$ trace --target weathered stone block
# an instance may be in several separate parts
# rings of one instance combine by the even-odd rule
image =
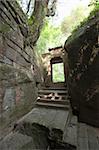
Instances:
[[[73,111],[77,116],[78,114],[79,121],[85,122],[92,125],[99,127],[99,58],[98,37],[98,33],[97,28],[99,20],[99,13],[97,12],[94,17],[91,18],[71,36],[69,38],[66,42],[65,44],[65,48],[68,54],[69,66],[69,71],[68,81],[69,93],[71,97],[71,104]]]

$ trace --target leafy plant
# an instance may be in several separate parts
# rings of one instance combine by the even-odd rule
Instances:
[[[90,6],[93,6],[93,8],[88,17],[86,18],[81,22],[80,23],[77,27],[76,25],[76,28],[72,31],[72,35],[74,33],[86,23],[89,21],[87,20],[91,20],[89,19],[95,16],[98,11],[99,13],[99,2],[96,0],[92,0],[96,3],[90,3],[89,7]]]
[[[37,47],[36,47],[38,51],[40,54],[44,53],[48,51],[48,48],[55,47],[61,45],[61,37],[62,33],[60,27],[55,27],[52,25],[51,24],[48,20],[45,20],[45,23],[41,32],[39,39],[37,43]]]
[[[56,63],[58,64],[53,64],[52,68],[53,67],[52,71],[53,69],[53,80],[54,84],[56,82],[64,82],[65,78],[64,80],[64,70],[63,63]]]
[[[62,23],[61,27],[62,33],[68,36],[74,29],[76,29],[85,18],[88,17],[89,11],[91,10],[87,10],[86,12],[86,8],[85,8],[81,5],[79,6],[71,12],[70,16],[66,17]]]

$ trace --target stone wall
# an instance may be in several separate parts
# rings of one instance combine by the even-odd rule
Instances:
[[[1,0],[0,3],[0,116],[6,114],[14,108],[15,106],[20,107],[20,105],[22,105],[26,108],[32,105],[35,101],[37,96],[37,92],[38,88],[37,89],[37,84],[41,82],[40,72],[39,71],[39,67],[37,63],[35,52],[33,49],[33,45],[28,44],[27,41],[28,34],[29,30],[29,27],[27,23],[27,18],[21,9],[16,1],[5,0],[5,1]]]
[[[92,16],[88,19],[89,20],[75,32],[74,32],[72,36],[69,37],[65,44],[65,50],[66,50],[68,54],[69,72],[68,81],[69,93],[71,97],[71,104],[73,111],[78,117],[79,121],[88,123],[89,124],[99,127],[99,43],[98,39],[99,21],[99,11]]]

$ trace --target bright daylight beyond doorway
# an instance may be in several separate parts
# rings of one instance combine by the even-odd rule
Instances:
[[[52,79],[53,83],[62,82],[66,81],[65,80],[64,75],[64,68],[63,63],[54,63],[56,64],[52,64]]]

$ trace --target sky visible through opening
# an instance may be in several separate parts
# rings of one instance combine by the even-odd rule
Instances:
[[[53,24],[58,26],[59,25],[60,25],[62,21],[63,21],[66,16],[69,16],[73,9],[77,8],[80,4],[81,5],[84,7],[87,7],[87,9],[90,2],[90,0],[58,0],[57,3],[57,8],[55,17],[52,18],[52,20]],[[86,12],[86,17],[88,15]]]
[[[89,7],[88,6],[91,0],[57,0],[56,7],[55,16],[51,17],[45,17],[45,21],[44,25],[40,34],[40,36],[37,42],[37,49],[40,54],[47,52],[49,48],[53,48],[64,44],[68,37],[77,26],[81,24],[79,23],[82,22],[84,18],[87,18],[90,12],[91,8]],[[46,22],[48,22],[48,25],[46,25]]]
[[[76,27],[78,25],[82,22],[84,18],[85,18],[89,15],[90,11],[90,8],[88,6],[91,0],[57,0],[56,7],[55,16],[51,17],[45,17],[45,22],[41,31],[40,36],[36,44],[38,46],[36,47],[39,53],[41,54],[48,51],[49,48],[58,47],[56,46],[64,45],[64,43],[68,37]],[[20,4],[23,10],[26,12],[28,3],[29,3],[29,0],[20,0]],[[31,7],[29,8],[31,8],[28,15],[30,16],[34,8],[34,1],[36,0],[32,0]],[[73,14],[77,13],[76,9],[78,9],[82,10],[80,11],[81,15],[79,15],[79,10],[78,10],[78,14],[80,17],[73,16]],[[49,23],[49,25],[47,27],[46,24],[47,20]],[[67,25],[67,31],[66,29],[65,25],[66,27]],[[50,0],[50,2],[52,1],[54,0]],[[73,20],[74,18],[74,22]],[[71,19],[68,19],[69,18]],[[66,20],[67,19],[69,20]]]
[[[81,5],[85,7],[87,7],[90,2],[90,0],[57,0],[57,8],[55,17],[52,17],[53,26],[54,25],[60,25],[64,18],[64,17],[69,16],[73,9],[77,8],[77,6]],[[21,7],[22,5],[22,9],[26,12],[27,8],[27,3],[28,5],[29,0],[21,0],[20,2],[19,0]],[[32,7],[31,6],[30,9],[30,15],[32,13],[32,9],[35,9]],[[32,0],[32,4],[31,5],[33,6],[34,4],[34,0]]]

